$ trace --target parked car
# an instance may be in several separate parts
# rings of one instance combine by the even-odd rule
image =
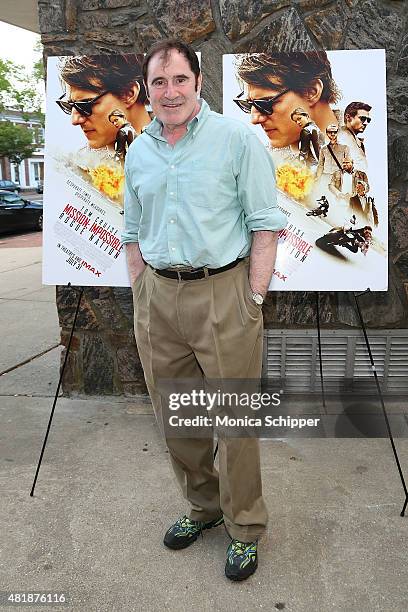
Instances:
[[[16,183],[10,180],[0,180],[0,190],[5,190],[17,193],[21,190],[20,186]]]
[[[42,202],[36,202],[27,200],[12,192],[6,191],[0,191],[0,233],[17,232],[21,230],[32,229],[42,230],[43,222],[43,206]]]

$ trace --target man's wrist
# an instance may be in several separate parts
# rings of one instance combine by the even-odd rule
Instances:
[[[254,294],[259,294],[265,299],[267,292],[267,290],[260,289],[256,287],[255,287],[250,284],[251,292]]]

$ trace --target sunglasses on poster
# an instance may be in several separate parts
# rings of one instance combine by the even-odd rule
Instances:
[[[242,111],[246,113],[250,113],[253,105],[260,114],[272,115],[273,111],[273,106],[277,100],[285,94],[291,90],[286,89],[274,96],[251,100],[243,99],[244,91],[243,91],[235,98],[233,100]]]
[[[88,117],[92,115],[93,109],[93,105],[103,96],[110,92],[109,91],[105,91],[93,98],[88,100],[74,101],[65,101],[61,99],[67,94],[64,93],[56,102],[58,106],[62,109],[65,114],[71,114],[74,107],[80,115]]]
[[[368,125],[371,121],[371,118],[366,116],[360,116],[358,117],[362,123],[367,123]]]

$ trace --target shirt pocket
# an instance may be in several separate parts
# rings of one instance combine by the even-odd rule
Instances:
[[[181,198],[185,206],[190,207],[200,207],[215,210],[219,210],[226,206],[234,196],[234,191],[236,192],[236,183],[231,171],[227,167],[212,160],[204,162],[198,160],[194,160],[185,164],[183,170],[180,174],[178,187],[180,191]]]

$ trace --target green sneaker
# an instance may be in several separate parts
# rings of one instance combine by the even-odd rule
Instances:
[[[246,579],[256,571],[258,565],[257,550],[257,541],[248,543],[243,543],[233,538],[227,550],[227,558],[225,568],[225,574],[228,579],[235,581],[241,581]]]
[[[163,543],[168,547],[175,550],[186,548],[196,540],[203,530],[212,528],[222,524],[224,521],[223,517],[207,522],[193,521],[185,515],[169,528],[164,537]]]

